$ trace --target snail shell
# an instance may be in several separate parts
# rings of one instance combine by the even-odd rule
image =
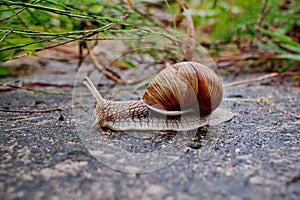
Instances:
[[[220,104],[222,100],[223,92],[222,82],[213,70],[197,62],[181,62],[167,67],[158,74],[148,86],[142,99],[147,105],[159,112],[165,114],[169,113],[164,111],[180,111],[186,112],[190,110],[199,111],[201,116],[211,114]]]
[[[222,83],[220,79],[213,70],[199,63],[193,62],[182,62],[167,67],[160,72],[149,84],[141,100],[127,101],[112,101],[104,99],[97,90],[90,79],[86,77],[84,83],[89,89],[96,99],[97,103],[93,116],[95,123],[99,123],[100,127],[107,127],[116,130],[162,130],[185,131],[195,129],[205,125],[215,125],[231,119],[235,115],[231,112],[217,107],[221,104],[223,94]]]

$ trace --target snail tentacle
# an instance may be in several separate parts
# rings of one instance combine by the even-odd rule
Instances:
[[[105,100],[98,91],[90,79],[86,76],[85,75],[85,80],[87,81],[83,81],[83,84],[88,88],[95,98],[97,102],[97,104],[101,107],[103,107],[105,104]]]

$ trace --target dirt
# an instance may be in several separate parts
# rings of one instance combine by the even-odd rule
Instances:
[[[300,123],[300,108],[299,104],[300,94],[300,89],[295,87],[278,87],[262,85],[260,82],[226,88],[226,95],[222,106],[236,114],[235,118],[228,122],[210,128],[197,138],[188,138],[187,142],[181,144],[179,156],[171,162],[149,172],[122,172],[122,165],[116,170],[112,168],[111,164],[96,158],[81,135],[76,115],[70,109],[46,113],[36,112],[31,113],[9,112],[0,111],[0,198],[8,200],[13,199],[300,199],[300,135],[299,131]],[[42,87],[34,88],[48,91],[58,91],[64,94],[56,94],[36,92],[18,89],[1,92],[0,109],[17,110],[41,110],[57,108],[72,108],[72,88]],[[160,148],[175,141],[172,135],[157,135],[149,139],[132,139],[133,136],[124,134],[104,135],[100,132],[93,136],[106,140],[112,145],[122,145],[122,150],[147,154],[151,149]],[[57,62],[51,62],[42,74],[39,70],[33,75],[22,77],[9,77],[0,79],[0,81],[6,83],[19,79],[26,81],[41,81],[59,83],[73,83],[76,72],[76,64],[65,66]],[[224,83],[251,78],[247,75],[241,75],[237,77],[224,76]],[[47,70],[58,71],[66,71],[62,74],[47,73]],[[101,88],[108,89],[109,84]],[[253,74],[252,78],[261,74]],[[152,164],[146,160],[147,165]],[[118,155],[115,151],[113,156]]]

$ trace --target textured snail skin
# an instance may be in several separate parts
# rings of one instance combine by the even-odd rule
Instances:
[[[144,103],[140,101],[111,101],[105,100],[105,105],[104,107],[97,105],[93,115],[97,118],[100,127],[106,127],[115,130],[137,130],[172,131],[186,131],[196,129],[202,126],[209,125],[216,125],[228,120],[232,119],[234,115],[232,112],[219,108],[216,109],[211,115],[207,116],[199,116],[199,114],[193,113],[187,113],[177,116],[167,116],[156,112],[152,110]]]

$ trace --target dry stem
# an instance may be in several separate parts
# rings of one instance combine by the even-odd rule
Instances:
[[[225,84],[224,83],[224,87],[230,87],[234,86],[239,85],[250,83],[257,82],[267,79],[281,76],[287,76],[300,75],[300,72],[286,72],[282,73],[274,73],[268,74],[255,78],[246,80],[236,81],[231,83]]]

